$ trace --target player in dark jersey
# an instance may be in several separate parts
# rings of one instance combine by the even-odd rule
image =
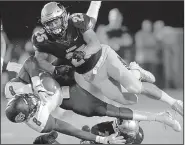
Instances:
[[[118,133],[121,137],[122,135],[126,141],[124,144],[141,144],[144,138],[144,134],[143,129],[139,126],[139,122],[138,121],[124,120],[120,119],[116,119],[112,121],[103,122],[95,125],[90,129],[90,127],[86,125],[85,124],[82,128],[83,131],[90,132],[95,135],[108,136],[112,134]],[[38,137],[34,140],[34,144],[59,144],[56,140],[58,135],[57,134],[56,132],[53,132],[49,134],[42,135]],[[80,144],[100,144],[95,142],[86,140],[82,140],[81,139]]]
[[[132,63],[130,68],[139,72],[139,78],[149,82],[141,82],[126,68],[122,59],[108,46],[100,44],[98,38],[93,30],[96,20],[93,18],[81,13],[77,13],[70,15],[68,15],[64,7],[54,2],[50,2],[43,7],[41,14],[41,22],[44,27],[38,32],[33,35],[33,43],[37,52],[42,52],[46,53],[51,54],[63,60],[63,64],[70,64],[74,67],[76,72],[82,75],[86,80],[96,87],[100,89],[103,94],[110,99],[118,102],[124,104],[125,102],[124,95],[118,87],[121,85],[129,92],[139,94],[141,93],[153,99],[162,101],[168,104],[176,111],[181,115],[183,115],[183,101],[175,99],[170,96],[153,84],[152,84],[155,80],[154,76],[149,72],[141,68],[136,63]],[[55,68],[54,66],[48,64],[41,55],[36,55],[40,63],[47,63],[47,64],[45,69],[50,72],[54,72]],[[120,84],[116,85],[109,80],[110,76],[111,77]]]
[[[104,122],[94,125],[89,132],[90,132],[97,135],[108,136],[117,132],[118,132],[119,135],[123,136],[126,141],[125,144],[141,144],[144,138],[144,134],[143,129],[139,126],[139,122],[137,121],[126,120],[118,119],[114,119],[116,120]],[[81,144],[87,144],[87,141],[83,140],[82,142],[81,140]],[[89,142],[89,143],[93,143],[94,142],[90,141]],[[87,125],[86,128],[88,127]],[[96,144],[98,144],[97,142]],[[95,144],[95,141],[94,143]]]

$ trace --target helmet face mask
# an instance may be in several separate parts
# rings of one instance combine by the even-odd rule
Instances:
[[[49,34],[57,36],[63,36],[65,33],[68,26],[68,15],[64,7],[55,2],[51,2],[47,4],[46,4],[42,10],[41,15],[41,22],[43,25],[45,29]]]
[[[34,115],[37,110],[39,103],[39,98],[33,94],[29,93],[31,94],[16,94],[13,99],[8,102],[7,106],[5,111],[6,113],[7,118],[12,122],[16,123],[20,123],[25,121]]]
[[[116,123],[115,127],[116,125],[116,130],[118,130],[120,134],[122,134],[126,140],[126,143],[133,143],[136,138],[136,137],[139,132],[139,123],[137,121],[131,120],[116,119],[114,122],[115,125]]]

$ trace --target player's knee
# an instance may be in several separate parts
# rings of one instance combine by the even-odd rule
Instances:
[[[73,109],[72,110],[76,113],[83,116],[89,117],[93,117],[93,112],[93,111],[95,111],[90,108],[84,107],[85,108],[77,106],[73,106]]]
[[[142,83],[135,83],[132,85],[128,85],[126,88],[128,92],[136,94],[140,94],[141,92],[142,87]]]

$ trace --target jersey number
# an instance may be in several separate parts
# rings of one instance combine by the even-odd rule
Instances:
[[[39,126],[41,125],[41,122],[39,121],[34,117],[33,120],[34,123]]]
[[[16,94],[13,88],[13,86],[9,86],[9,90],[12,96],[14,96]]]

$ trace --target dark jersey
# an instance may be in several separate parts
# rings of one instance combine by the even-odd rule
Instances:
[[[83,38],[83,33],[90,29],[94,27],[95,22],[94,19],[84,14],[80,13],[76,13],[69,16],[68,23],[68,29],[67,27],[66,33],[64,37],[60,39],[55,37],[56,36],[51,35],[45,31],[46,30],[42,28],[40,31],[35,33],[32,38],[33,43],[37,50],[37,51],[46,53],[51,54],[55,56],[60,59],[63,59],[66,63],[66,60],[71,63],[73,52],[81,48],[85,47],[86,43]],[[94,54],[96,55],[93,55],[87,60],[78,66],[75,66],[79,72],[84,69],[86,72],[90,70],[94,67],[100,56],[101,55]],[[81,72],[81,73],[85,73],[83,72]],[[91,67],[88,66],[93,66]]]
[[[108,122],[110,121],[106,122],[100,123],[96,125],[91,128],[91,133],[98,135],[104,136],[108,136],[115,133],[115,131],[113,127],[113,121]],[[119,135],[124,137],[125,140],[126,138],[126,144],[140,144],[142,141],[144,137],[143,131],[141,127],[139,127],[139,132],[134,139],[129,137],[127,134],[124,134],[119,132]]]

